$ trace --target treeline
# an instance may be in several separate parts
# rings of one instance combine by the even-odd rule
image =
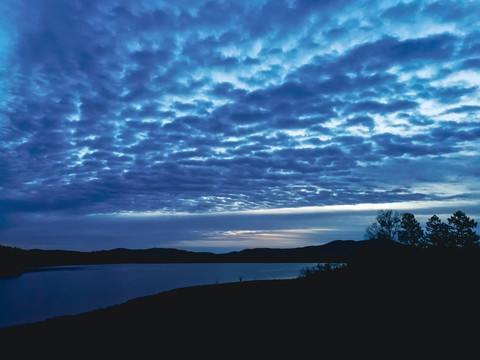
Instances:
[[[377,215],[376,222],[368,226],[365,233],[366,240],[374,239],[388,241],[394,241],[415,247],[424,248],[434,247],[445,248],[463,248],[478,247],[480,237],[474,230],[477,226],[477,222],[469,217],[463,211],[457,211],[444,222],[436,215],[431,216],[427,221],[424,230],[413,214],[406,212],[401,215],[397,212],[390,210],[380,210]]]

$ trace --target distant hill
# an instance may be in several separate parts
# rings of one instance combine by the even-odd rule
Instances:
[[[260,248],[248,249],[236,252],[232,252],[220,255],[225,260],[231,262],[344,262],[351,258],[354,254],[364,246],[364,241],[343,240],[336,240],[323,245],[284,249],[264,248]]]
[[[26,267],[51,266],[90,264],[135,263],[168,263],[235,262],[346,262],[366,247],[367,241],[339,240],[322,245],[287,249],[269,248],[257,248],[220,254],[208,252],[195,252],[183,250],[166,248],[157,248],[134,250],[121,248],[109,250],[87,252],[58,250],[42,250],[38,249],[26,250],[4,246],[0,246],[0,275],[9,276],[19,273]]]

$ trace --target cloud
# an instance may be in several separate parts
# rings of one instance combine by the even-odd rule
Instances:
[[[447,122],[443,127],[432,130],[431,134],[433,138],[439,139],[443,143],[447,142],[455,143],[463,141],[474,141],[480,138],[480,122]],[[461,112],[465,112],[463,108]],[[454,111],[455,113],[458,111]]]
[[[438,35],[433,35],[423,38],[417,38],[404,40],[400,40],[390,37],[385,37],[375,42],[359,45],[353,49],[340,60],[340,65],[349,69],[355,70],[359,70],[363,69],[373,71],[378,71],[385,70],[397,64],[410,64],[415,61],[423,62],[436,61],[445,61],[453,56],[455,37],[449,34],[440,34]]]
[[[350,111],[355,112],[378,113],[383,114],[405,110],[411,109],[417,107],[418,105],[416,102],[407,100],[402,100],[396,101],[388,104],[381,103],[376,101],[366,101],[358,102],[352,105],[349,109]]]
[[[475,69],[480,68],[480,58],[473,58],[465,60],[464,60],[461,65],[462,68],[465,69]]]
[[[154,211],[191,213],[303,207],[337,204],[380,203],[413,200],[437,200],[448,196],[438,189],[463,170],[466,187],[475,181],[477,167],[471,158],[478,155],[478,87],[479,29],[472,12],[477,6],[472,3],[372,3],[368,8],[355,1],[178,2],[155,2],[144,0],[117,3],[37,1],[33,4],[10,2],[5,6],[11,15],[0,28],[0,34],[14,32],[10,46],[0,54],[2,100],[0,104],[0,194],[2,219],[45,213],[61,216]],[[475,191],[456,190],[459,197],[474,197]],[[439,187],[423,188],[426,179]],[[472,169],[457,165],[466,162]]]
[[[449,109],[445,112],[446,114],[459,113],[474,113],[479,111],[480,110],[480,106],[476,105],[460,105],[462,106],[454,107]]]
[[[470,15],[472,11],[478,10],[478,4],[472,3],[464,3],[453,1],[438,1],[432,3],[428,5],[424,8],[424,12],[439,18],[439,19],[447,21],[455,21],[459,19],[464,19]]]
[[[394,6],[389,8],[383,12],[382,17],[395,21],[401,21],[412,22],[412,15],[418,12],[420,5],[414,2],[408,3],[408,4],[401,2]]]
[[[370,129],[374,127],[375,123],[373,119],[369,116],[358,116],[360,117],[355,117],[347,120],[347,124],[350,126],[360,125],[363,126],[370,128]]]
[[[380,152],[385,155],[392,156],[399,156],[408,155],[413,157],[429,155],[437,155],[447,153],[455,152],[455,150],[448,146],[437,144],[433,145],[427,144],[415,144],[413,139],[401,137],[402,136],[385,133],[374,137],[375,142],[380,148]]]
[[[440,102],[445,103],[453,103],[459,100],[463,96],[469,95],[475,93],[479,88],[475,86],[469,87],[451,86],[449,87],[443,87],[437,88],[432,91],[433,98]]]

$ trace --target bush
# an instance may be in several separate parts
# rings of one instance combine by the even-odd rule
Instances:
[[[314,275],[318,273],[330,271],[344,267],[348,264],[345,263],[320,263],[314,266],[310,267],[307,267],[309,266],[302,268],[299,272],[299,277],[301,278],[308,277]]]

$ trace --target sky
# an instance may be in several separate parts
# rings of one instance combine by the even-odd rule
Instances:
[[[259,1],[147,0],[2,0],[0,6],[0,244],[28,248],[92,250],[121,247],[132,248],[168,247],[218,252],[255,247],[292,247],[323,244],[336,239],[363,240],[364,231],[381,208],[412,212],[423,222],[434,213],[445,219],[458,209],[477,219],[480,215],[480,29],[478,1],[443,1],[267,0]]]

